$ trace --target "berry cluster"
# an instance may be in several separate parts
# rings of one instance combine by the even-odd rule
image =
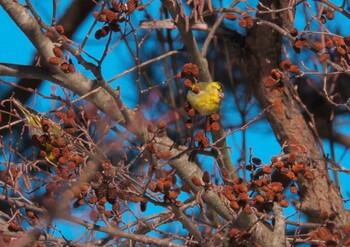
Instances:
[[[292,181],[290,189],[293,194],[298,192],[297,186],[294,183],[299,177],[310,181],[314,179],[314,176],[309,167],[297,160],[298,156],[297,152],[292,152],[288,157],[272,157],[270,164],[263,164],[259,158],[252,158],[252,162],[245,168],[251,172],[251,181],[245,183],[243,179],[238,177],[231,179],[227,170],[222,171],[222,175],[224,183],[223,185],[218,186],[211,183],[210,173],[205,171],[201,179],[195,176],[191,178],[193,185],[200,186],[205,190],[211,189],[214,190],[218,190],[226,199],[230,208],[236,212],[242,211],[245,215],[250,215],[257,211],[265,212],[267,210],[271,210],[276,201],[281,207],[288,207],[289,203],[284,192],[285,188],[281,182],[272,181],[272,172],[280,172]],[[251,234],[246,231],[232,228],[229,236],[233,242],[237,244],[250,238]]]
[[[43,117],[41,120],[41,129],[43,134],[39,136],[34,134],[32,137],[34,145],[38,146],[40,150],[38,154],[39,158],[45,158],[51,162],[55,165],[55,174],[54,179],[57,181],[69,179],[74,179],[76,176],[77,167],[84,163],[84,158],[76,153],[76,149],[74,145],[70,144],[67,139],[66,133],[70,134],[74,134],[76,130],[75,126],[76,126],[75,118],[76,116],[73,110],[69,109],[67,113],[61,112],[57,112],[56,116],[61,119],[63,128],[55,123],[50,119]]]
[[[292,73],[297,74],[301,72],[301,70],[299,66],[294,64],[292,64],[291,60],[287,59],[286,60],[281,62],[279,68],[273,69],[272,69],[269,77],[265,80],[264,85],[267,88],[273,90],[282,91],[284,87],[284,85],[281,79],[285,78],[285,74],[289,72]]]
[[[325,24],[327,22],[327,18],[329,20],[333,20],[335,17],[334,9],[329,7],[324,7],[326,8],[323,8],[322,14],[319,18],[320,22],[323,24]]]
[[[174,174],[175,172],[174,170],[169,172],[170,171],[162,170],[163,177],[157,179],[155,183],[151,183],[147,186],[151,191],[156,193],[159,192],[163,194],[164,195],[163,199],[165,203],[169,203],[172,202],[177,206],[181,206],[182,202],[176,200],[180,194],[180,189],[176,184],[176,178]]]
[[[99,12],[97,11],[93,13],[94,17],[100,22],[107,24],[107,25],[99,29],[95,32],[95,37],[96,39],[100,39],[107,36],[108,35],[110,31],[115,32],[119,32],[121,31],[121,27],[119,23],[126,21],[126,17],[134,12],[138,5],[138,0],[128,0],[126,4],[121,3],[123,2],[118,2],[114,0],[112,2],[112,7],[109,9],[103,9]]]
[[[250,28],[254,26],[254,21],[252,17],[250,16],[244,16],[239,20],[238,25],[243,28]],[[236,14],[232,13],[227,13],[226,12],[225,19],[234,21],[235,20],[239,18]]]
[[[69,73],[74,74],[76,71],[75,67],[71,60],[69,59],[68,63],[64,57],[63,58],[64,55],[62,49],[56,46],[53,48],[53,52],[54,56],[50,58],[49,59],[50,64],[56,65],[57,66],[59,65],[61,70],[65,73]],[[62,39],[67,40],[67,39],[64,35],[64,30],[63,26],[59,25],[57,26],[56,27],[56,31],[61,35]],[[51,31],[48,31],[44,34],[48,37],[54,42],[55,42],[56,44],[57,40],[55,40],[54,35]]]
[[[309,233],[309,238],[312,240],[316,242],[321,242],[325,244],[323,245],[313,244],[311,245],[312,247],[317,246],[350,246],[350,240],[347,236],[349,235],[350,231],[350,226],[346,224],[340,229],[337,227],[333,221],[336,219],[336,213],[331,213],[323,212],[321,213],[322,221],[322,226],[321,226],[314,230],[310,232]]]

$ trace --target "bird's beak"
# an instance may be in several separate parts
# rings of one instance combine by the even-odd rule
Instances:
[[[222,99],[224,98],[224,93],[222,92],[219,93],[219,98]]]

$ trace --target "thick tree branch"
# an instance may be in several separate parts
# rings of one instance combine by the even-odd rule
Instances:
[[[299,106],[296,100],[296,93],[288,81],[283,81],[285,86],[283,92],[268,89],[264,87],[264,83],[269,76],[272,69],[276,68],[281,58],[281,49],[275,47],[281,47],[282,39],[280,34],[272,31],[270,27],[262,25],[256,25],[250,32],[246,40],[247,41],[245,57],[246,71],[246,75],[256,97],[263,108],[272,104],[273,106],[266,115],[278,140],[281,145],[288,145],[286,152],[302,152],[299,148],[303,149],[313,157],[322,157],[322,154],[312,133],[300,111]],[[324,162],[314,160],[304,161],[309,164],[314,170],[315,179],[312,182],[305,179],[299,179],[299,185],[302,195],[299,209],[305,213],[315,222],[321,221],[320,213],[324,212],[335,212],[338,216],[338,223],[345,223],[347,220],[347,215],[345,211],[340,193],[323,173],[326,165]],[[292,23],[289,23],[288,15],[282,12],[274,16],[262,16],[258,15],[258,17],[286,28],[290,29]],[[288,6],[289,1],[284,0],[280,0],[278,6],[268,0],[262,2],[263,6],[268,6],[272,9],[280,7],[282,8]]]

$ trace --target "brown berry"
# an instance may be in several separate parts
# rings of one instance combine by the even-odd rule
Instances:
[[[329,59],[329,54],[325,53],[321,54],[319,58],[320,62],[324,62],[327,61],[328,57]]]
[[[323,24],[324,24],[328,21],[326,19],[322,14],[319,19],[319,21]]]
[[[193,84],[191,80],[189,79],[185,79],[184,82],[185,87],[189,88],[190,90],[192,88]]]
[[[292,37],[296,37],[298,34],[298,30],[296,28],[292,28],[290,31],[290,33]]]
[[[315,49],[319,51],[323,49],[324,47],[322,43],[316,42],[313,44]]]
[[[338,45],[337,50],[338,54],[342,56],[344,56],[346,54],[346,50],[339,46]]]
[[[245,28],[248,26],[247,21],[245,19],[241,19],[238,23],[240,27]]]
[[[65,73],[69,73],[69,67],[68,63],[65,62],[61,64],[60,69]]]
[[[203,147],[207,148],[210,147],[210,141],[208,137],[203,137],[202,142],[201,140],[201,145],[202,143]]]
[[[71,63],[68,65],[68,69],[69,73],[74,74],[76,71],[75,67],[73,63]]]
[[[277,83],[277,81],[271,77],[268,77],[264,83],[264,86],[267,88],[273,88]]]
[[[203,182],[207,184],[210,183],[210,173],[207,171],[206,170],[203,174],[202,178]]]
[[[233,13],[227,13],[225,16],[226,19],[229,20],[236,20],[237,18],[237,16]]]
[[[58,65],[61,61],[58,57],[51,57],[49,60],[50,63],[54,65]]]
[[[198,131],[195,135],[194,138],[194,139],[197,143],[198,142],[202,141],[205,136],[205,134],[203,130]]]
[[[279,204],[283,207],[288,207],[289,206],[289,202],[288,201],[284,199],[284,200],[279,201]]]
[[[182,75],[180,76],[185,77],[191,79],[193,77],[197,77],[199,73],[199,69],[197,65],[191,63],[187,63],[183,66],[182,73],[181,71]]]
[[[314,178],[314,176],[312,172],[310,171],[305,171],[304,176],[307,180],[313,180]]]
[[[197,177],[195,176],[191,178],[192,183],[197,186],[201,186],[202,184],[201,180]]]
[[[290,187],[290,189],[291,193],[296,194],[298,191],[297,187],[295,186],[297,185],[292,184]]]
[[[263,168],[262,169],[265,174],[270,174],[272,172],[272,168],[269,166],[263,166]]]
[[[220,129],[220,124],[218,122],[214,122],[210,125],[212,130],[217,131]]]
[[[110,30],[114,32],[120,32],[121,30],[121,25],[120,27],[119,23],[115,22],[113,22],[109,24]]]
[[[59,34],[63,35],[61,34],[64,34],[64,29],[62,25],[58,25],[57,27],[56,25],[56,30]]]
[[[248,27],[250,28],[253,27],[254,23],[254,20],[249,16],[245,16],[247,17],[244,17],[245,22],[246,20],[247,26]]]
[[[230,203],[230,207],[235,210],[238,210],[240,208],[239,204],[235,201],[231,201]]]
[[[334,11],[328,8],[326,12],[326,18],[329,20],[333,20],[335,17]]]
[[[247,215],[251,215],[253,212],[252,208],[251,208],[247,203],[242,210],[242,212],[246,214]]]
[[[54,34],[50,31],[46,31],[45,34],[45,36],[51,39],[55,38],[54,37]]]
[[[291,65],[289,71],[293,73],[300,73],[301,70],[299,66],[297,65]]]
[[[63,52],[60,48],[56,47],[54,47],[53,50],[54,55],[57,57],[62,57],[63,56]]]
[[[345,41],[343,37],[334,36],[332,40],[335,45],[338,46],[345,46]]]
[[[263,203],[264,202],[264,198],[260,195],[257,195],[255,198],[257,203]]]
[[[325,44],[326,48],[331,49],[333,45],[333,43],[332,39],[328,36],[326,36],[325,39]]]
[[[215,113],[211,115],[211,120],[215,121],[215,122],[219,120],[220,119],[220,115],[216,113]]]

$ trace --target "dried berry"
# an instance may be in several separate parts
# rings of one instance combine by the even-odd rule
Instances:
[[[324,24],[328,21],[326,19],[322,14],[319,19],[319,21],[323,24]]]
[[[203,137],[202,142],[201,140],[201,145],[202,143],[203,147],[207,148],[210,147],[210,141],[208,137]]]
[[[286,200],[283,200],[279,201],[279,204],[283,207],[288,207],[289,206],[289,202]]]
[[[51,39],[55,38],[54,37],[54,34],[50,31],[46,31],[45,34],[45,36]]]
[[[281,73],[280,74],[279,70],[275,69],[272,69],[271,72],[271,77],[275,79],[276,80],[278,80],[282,78],[283,77]]]
[[[300,49],[303,47],[303,41],[299,39],[296,39],[294,43],[294,47]]]
[[[117,21],[117,15],[114,11],[108,10],[107,9],[105,13],[106,17],[106,20],[110,23]]]
[[[313,180],[314,178],[314,176],[311,171],[305,171],[304,176],[307,180]]]
[[[58,57],[51,57],[49,60],[50,63],[54,65],[58,65],[61,61]]]
[[[74,74],[76,71],[74,64],[70,63],[68,66],[68,69],[69,73]]]
[[[181,74],[182,72],[182,77],[190,78],[191,79],[193,77],[197,77],[199,73],[199,69],[197,65],[190,63],[186,63],[183,67],[182,71]]]
[[[338,54],[342,56],[344,56],[346,54],[346,50],[339,46],[338,45],[337,50]]]
[[[245,19],[241,19],[238,23],[240,27],[245,28],[248,26],[247,21]]]
[[[196,112],[197,111],[193,108],[190,108],[188,111],[188,116],[192,118],[193,117],[195,116]],[[190,129],[192,126],[192,120],[191,122],[191,126]]]
[[[63,35],[61,34],[64,34],[64,29],[62,25],[58,25],[57,27],[56,25],[56,30],[59,34]]]
[[[129,14],[133,13],[136,8],[137,8],[138,4],[138,0],[128,0],[126,5],[127,7],[127,13]]]
[[[63,52],[60,48],[56,47],[54,47],[53,50],[54,55],[57,57],[62,57],[63,56]]]
[[[161,129],[162,129],[166,128],[167,124],[165,121],[160,121],[158,124],[158,128]]]
[[[328,57],[329,59],[329,54],[325,53],[321,54],[319,58],[320,62],[324,62],[327,61]]]
[[[268,77],[264,83],[264,86],[267,88],[272,88],[276,86],[277,82],[276,80],[271,77]]]
[[[220,129],[220,124],[218,122],[214,122],[210,125],[212,130],[217,131]]]
[[[195,176],[191,178],[192,183],[197,186],[201,186],[202,185],[201,180],[197,177]]]
[[[235,201],[231,201],[230,203],[230,207],[235,210],[238,210],[240,208],[239,204]]]
[[[272,172],[272,168],[269,166],[263,166],[262,171],[264,172],[262,173],[269,174]]]
[[[298,34],[298,30],[296,28],[292,28],[290,31],[290,33],[292,37],[296,37]]]
[[[253,156],[252,161],[255,165],[259,165],[258,166],[262,164],[262,163],[261,159],[257,158],[258,157],[254,157]]]
[[[299,66],[297,65],[292,65],[291,64],[290,69],[289,71],[293,73],[300,73],[301,70]]]
[[[218,121],[220,119],[220,115],[216,113],[215,113],[211,115],[211,120],[216,121]]]
[[[325,44],[326,48],[331,49],[333,45],[333,43],[332,39],[328,36],[326,36],[325,39]]]
[[[334,36],[332,40],[335,45],[338,46],[345,46],[345,42],[343,37]]]
[[[255,198],[256,202],[259,203],[263,203],[264,202],[264,198],[260,195],[257,195]]]
[[[237,177],[233,179],[233,182],[236,184],[241,184],[243,181],[243,179],[239,177]]]
[[[245,16],[247,17],[244,17],[245,22],[246,20],[247,27],[251,28],[251,26],[252,28],[254,24],[254,20],[249,16]]]
[[[184,82],[185,87],[190,88],[188,89],[192,89],[193,85],[192,81],[189,79],[185,79]]]
[[[121,31],[121,27],[117,22],[113,22],[109,24],[110,30],[114,32],[120,32]]]
[[[226,19],[229,20],[236,20],[237,18],[237,16],[233,13],[227,13],[225,16]]]
[[[326,14],[326,18],[329,20],[333,20],[335,17],[334,11],[331,9],[327,8]]]
[[[210,173],[207,171],[205,171],[202,176],[202,178],[203,182],[207,184],[210,183]]]
[[[191,129],[192,127],[192,120],[191,119],[187,119],[185,123],[185,127],[188,129]]]
[[[253,210],[252,209],[247,203],[242,210],[242,212],[246,214],[246,215],[250,215],[253,214]]]
[[[248,193],[244,192],[243,192],[239,194],[238,199],[241,201],[248,201],[249,200],[249,196]]]
[[[324,47],[322,43],[317,42],[316,41],[313,45],[315,49],[319,51],[323,49]]]
[[[68,63],[65,62],[61,64],[60,69],[65,73],[69,73],[69,67]]]
[[[195,134],[194,139],[197,143],[198,142],[202,141],[205,135],[204,131],[202,130],[199,131]]]

